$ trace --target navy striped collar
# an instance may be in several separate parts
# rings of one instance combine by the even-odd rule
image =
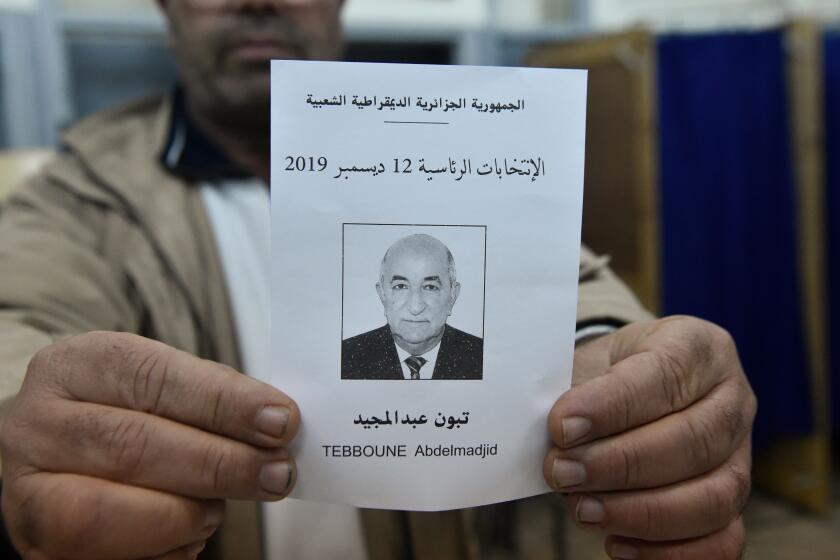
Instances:
[[[224,178],[246,178],[252,176],[235,163],[193,123],[186,109],[183,90],[177,86],[172,93],[172,108],[170,122],[165,145],[160,157],[161,164],[172,173],[189,180],[208,180]]]

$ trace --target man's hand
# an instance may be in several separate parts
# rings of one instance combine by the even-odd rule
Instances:
[[[757,402],[741,367],[734,344],[727,332],[711,323],[687,317],[672,317],[653,322],[630,325],[579,347],[575,352],[574,387],[557,401],[549,416],[549,428],[555,447],[547,455],[543,471],[549,484],[558,491],[569,494],[569,513],[579,525],[607,533],[606,550],[613,559],[666,560],[727,560],[740,558],[745,538],[741,514],[749,493],[751,460],[750,437]]]
[[[31,362],[22,388],[3,424],[0,438],[3,466],[2,514],[15,546],[27,558],[155,558],[178,559],[194,558],[223,519],[224,499],[279,500],[289,492],[295,480],[295,466],[284,446],[293,438],[299,424],[299,413],[294,402],[276,389],[217,364],[134,335],[114,333],[87,333],[50,346],[38,353]]]

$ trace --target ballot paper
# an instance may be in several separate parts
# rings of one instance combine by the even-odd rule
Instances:
[[[271,383],[291,396],[300,407],[303,422],[291,448],[298,469],[293,498],[367,507],[412,510],[444,510],[512,500],[550,491],[541,474],[543,459],[550,446],[546,417],[554,401],[570,387],[575,330],[584,162],[586,72],[573,70],[273,61],[271,74],[272,334]]]

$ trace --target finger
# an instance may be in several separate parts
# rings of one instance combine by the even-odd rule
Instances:
[[[741,371],[733,341],[724,330],[716,328],[712,333],[701,332],[696,334],[696,340],[680,341],[685,347],[668,339],[664,342],[646,340],[642,346],[647,349],[623,358],[608,369],[606,374],[573,388],[558,399],[549,415],[549,428],[553,441],[562,449],[622,432],[684,409],[707,394],[716,386],[724,381],[732,383],[745,398],[752,393],[742,375],[734,375]]]
[[[743,401],[742,396],[731,384],[721,384],[706,397],[690,408],[624,433],[567,449],[552,448],[544,463],[544,472],[547,482],[556,490],[566,492],[608,491],[658,487],[682,480],[687,480],[714,469],[730,457],[749,435],[756,407],[754,397]]]
[[[290,491],[295,478],[295,468],[288,452],[282,448],[260,448],[152,415],[95,404],[56,400],[49,414],[33,422],[27,445],[21,450],[28,464],[43,470],[81,474],[194,497],[259,500],[279,500]]]
[[[266,384],[241,374],[226,366],[196,357],[158,342],[127,333],[87,333],[53,345],[38,353],[30,364],[30,370],[48,371],[48,382],[64,396],[79,401],[91,402],[150,413],[253,444],[268,447],[286,444],[294,437],[299,423],[299,412],[294,402],[282,392]]]
[[[154,557],[210,537],[222,521],[224,505],[222,501],[198,500],[79,475],[36,472],[17,477],[4,488],[3,512],[10,531],[24,556],[40,553],[48,557],[98,559]]]
[[[617,560],[671,560],[675,559],[686,560],[738,560],[742,558],[745,545],[745,531],[742,517],[734,520],[724,529],[716,533],[696,539],[674,542],[656,543],[611,536],[605,540],[605,549],[610,558]]]
[[[149,559],[150,560],[195,560],[204,549],[206,546],[206,541],[200,541],[178,549],[166,554]]]
[[[740,515],[749,494],[750,484],[750,469],[749,444],[745,443],[733,457],[732,461],[707,474],[688,481],[657,489],[636,491],[570,495],[568,501],[569,511],[575,521],[583,527],[596,528],[608,534],[652,541],[670,541],[694,538],[719,531]]]

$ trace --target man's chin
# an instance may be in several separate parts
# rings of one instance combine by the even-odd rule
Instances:
[[[249,124],[253,126],[258,124],[265,128],[269,127],[270,101],[270,77],[268,73],[255,73],[251,74],[244,74],[240,77],[228,75],[216,83],[216,92],[213,111],[217,120],[234,124]]]
[[[398,338],[404,342],[411,345],[421,345],[427,343],[433,339],[434,337],[415,338],[411,338],[397,335]]]
[[[219,88],[226,92],[228,97],[233,98],[254,98],[269,99],[270,93],[270,67],[267,65],[240,68],[235,71],[231,71],[225,72],[223,76],[219,78],[217,83]]]
[[[403,329],[397,330],[391,329],[395,337],[407,344],[414,346],[421,346],[432,342],[441,337],[443,329],[437,331],[433,331],[430,329],[424,329],[422,332],[412,331],[407,332]]]

